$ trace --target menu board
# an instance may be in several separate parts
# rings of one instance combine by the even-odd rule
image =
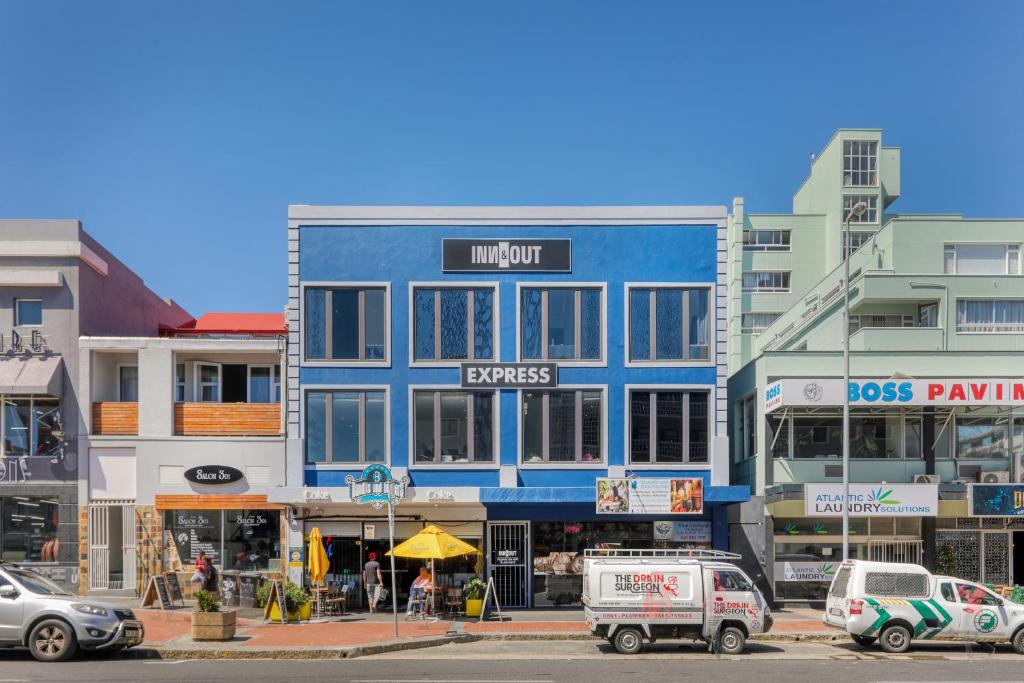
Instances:
[[[183,602],[183,597],[178,577],[176,573],[171,572],[165,574],[165,578],[170,597],[172,601]]]
[[[170,530],[179,556],[186,565],[191,567],[200,551],[211,557],[215,565],[223,566],[221,553],[221,510],[178,510],[170,513]]]
[[[260,579],[258,575],[254,574],[242,574],[239,578],[239,606],[251,608],[255,606],[255,597]]]

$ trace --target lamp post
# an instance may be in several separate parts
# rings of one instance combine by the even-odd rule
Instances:
[[[849,520],[850,516],[849,505],[849,473],[850,403],[849,394],[850,372],[849,327],[850,313],[849,308],[850,282],[849,258],[851,254],[849,235],[849,225],[852,218],[862,216],[867,209],[867,202],[860,201],[853,205],[843,223],[842,237],[844,301],[843,312],[843,393],[842,452],[843,501],[842,532],[843,561],[849,559]]]

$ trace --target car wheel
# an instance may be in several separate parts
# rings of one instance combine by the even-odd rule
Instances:
[[[909,648],[911,641],[911,634],[909,628],[899,624],[885,627],[880,634],[880,644],[883,650],[888,653],[900,653],[904,652]]]
[[[614,645],[616,650],[621,654],[636,654],[640,652],[643,642],[641,633],[639,629],[631,627],[626,627],[618,630],[614,637]]]
[[[34,658],[42,662],[58,662],[66,660],[74,655],[78,648],[76,637],[70,626],[61,620],[46,620],[35,626],[29,637],[29,649]]]
[[[1018,654],[1024,655],[1024,628],[1020,628],[1015,634],[1012,641],[1012,645],[1015,652]]]
[[[872,645],[877,641],[877,637],[868,636],[853,634],[851,634],[853,641],[857,644],[863,647],[868,647]]]
[[[721,631],[720,638],[720,653],[732,655],[739,654],[744,650],[746,638],[742,630],[736,627],[727,627]]]

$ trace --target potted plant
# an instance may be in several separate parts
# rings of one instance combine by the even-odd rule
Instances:
[[[479,577],[474,577],[468,582],[464,588],[464,596],[466,600],[466,617],[479,617],[481,613],[483,604],[483,599],[487,584]]]
[[[311,608],[310,599],[301,586],[290,581],[287,581],[284,588],[286,609],[288,610],[288,614],[289,620],[296,621],[309,620],[311,616]]]
[[[234,637],[236,630],[236,612],[232,610],[221,611],[219,601],[214,594],[204,590],[200,590],[195,595],[197,603],[197,609],[191,614],[191,633],[193,640],[202,641],[226,641]]]

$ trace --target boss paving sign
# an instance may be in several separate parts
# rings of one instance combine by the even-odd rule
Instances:
[[[517,272],[528,271],[572,273],[572,243],[570,239],[450,239],[442,240],[443,254],[442,270],[446,272],[481,272],[496,271]]]
[[[462,363],[461,368],[461,387],[466,388],[550,388],[557,387],[557,365],[553,363]]]

